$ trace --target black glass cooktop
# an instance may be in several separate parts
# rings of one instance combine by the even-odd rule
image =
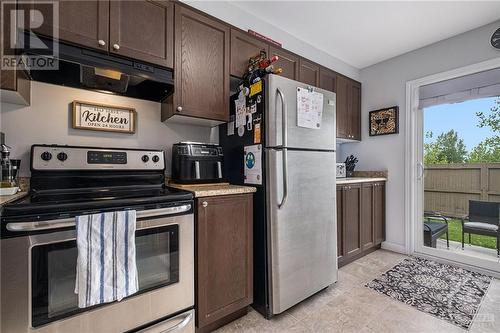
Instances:
[[[101,188],[92,188],[64,190],[40,191],[41,192],[32,191],[28,196],[4,206],[3,217],[11,217],[17,215],[50,214],[61,214],[70,211],[75,213],[102,210],[107,208],[120,209],[125,209],[130,207],[143,206],[146,210],[148,205],[152,205],[179,201],[192,200],[192,194],[186,191],[163,187],[127,187]]]

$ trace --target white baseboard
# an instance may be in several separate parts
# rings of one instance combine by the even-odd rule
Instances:
[[[406,254],[406,250],[405,246],[400,244],[384,241],[383,243],[382,241],[381,248],[383,249],[394,252],[404,254]]]

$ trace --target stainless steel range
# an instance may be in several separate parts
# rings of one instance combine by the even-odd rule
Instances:
[[[1,218],[1,331],[10,333],[25,332],[124,332],[129,331],[152,332],[194,332],[194,239],[193,198],[189,192],[164,188],[164,156],[162,151],[127,149],[34,145],[31,150],[31,167],[32,175],[29,196],[4,206]],[[82,309],[78,307],[77,296],[74,292],[76,275],[77,251],[75,227],[75,216],[103,212],[129,209],[137,210],[136,241],[136,257],[139,285],[139,292],[123,300]]]

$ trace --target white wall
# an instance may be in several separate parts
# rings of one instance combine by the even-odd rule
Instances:
[[[318,49],[304,41],[248,12],[227,1],[219,1],[181,0],[189,5],[241,29],[246,31],[250,29],[282,43],[284,48],[342,74],[357,80],[359,79],[359,69],[352,66]],[[255,6],[265,6],[265,2],[256,1]],[[326,34],[324,38],[328,38]],[[280,13],[275,14],[280,16]]]
[[[166,125],[160,121],[160,103],[101,93],[80,89],[70,88],[32,81],[31,100],[31,106],[22,106],[4,103],[0,104],[0,130],[5,133],[6,143],[12,147],[11,158],[21,158],[21,176],[29,176],[29,156],[30,146],[35,143],[50,144],[84,145],[101,147],[140,148],[161,149],[166,151],[167,161],[167,174],[170,174],[171,144],[181,141],[193,141],[210,142],[210,128],[173,124]],[[135,108],[137,112],[137,126],[135,134],[129,134],[71,129],[71,111],[70,104],[73,100],[77,100]]]
[[[406,103],[405,82],[415,79],[495,58],[500,58],[500,51],[491,47],[489,42],[492,34],[500,25],[500,20],[494,23],[385,61],[361,70],[362,94],[362,142],[355,144],[346,144],[342,146],[341,151],[342,159],[351,153],[359,157],[358,170],[389,170],[389,180],[387,184],[387,217],[386,236],[388,248],[404,250],[405,241],[404,218],[404,146]],[[400,118],[399,122],[400,134],[374,137],[368,137],[368,112],[374,110],[398,104],[400,111]]]

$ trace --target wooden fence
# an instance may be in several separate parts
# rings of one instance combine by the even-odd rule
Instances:
[[[425,176],[424,187],[425,191],[424,204],[426,211],[439,211],[448,216],[458,217],[468,214],[468,204],[469,200],[478,200],[500,202],[500,163],[480,163],[476,164],[457,164],[427,165],[425,168]]]

